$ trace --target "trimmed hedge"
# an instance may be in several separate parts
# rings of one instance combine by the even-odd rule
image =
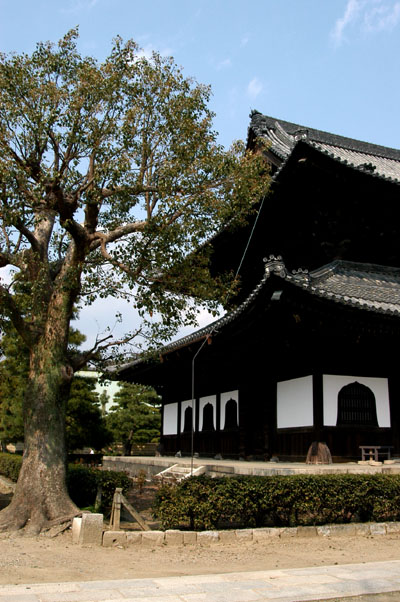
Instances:
[[[116,472],[108,470],[101,470],[83,467],[78,465],[69,465],[67,473],[67,486],[72,500],[81,508],[92,506],[95,504],[97,489],[101,487],[102,496],[101,507],[104,510],[111,507],[114,493],[117,487],[121,487],[125,495],[132,485],[131,479],[123,472]]]
[[[164,529],[188,528],[197,530],[210,529],[276,526],[291,526],[374,521],[379,522],[400,520],[400,475],[385,475],[333,474],[329,475],[311,475],[227,477],[215,478],[204,476],[189,478],[174,486],[164,485],[158,490],[153,510],[155,518],[160,520]]]
[[[101,470],[89,468],[69,463],[67,471],[67,485],[71,498],[79,508],[83,508],[95,505],[96,495],[99,487],[101,487],[102,495],[102,499],[101,508],[106,509],[111,506],[114,493],[116,487],[121,487],[126,494],[132,485],[132,481],[125,473],[106,470]],[[0,453],[0,474],[6,476],[16,483],[22,463],[22,457],[12,454],[4,453]]]
[[[8,453],[0,453],[0,474],[8,478],[14,482],[16,482],[18,478],[19,473],[22,463],[22,456]]]

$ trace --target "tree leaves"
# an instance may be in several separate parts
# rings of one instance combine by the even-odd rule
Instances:
[[[225,278],[216,283],[209,275],[206,263],[186,260],[211,236],[228,222],[243,220],[265,191],[268,183],[261,155],[246,154],[242,145],[236,144],[228,152],[219,146],[212,125],[213,115],[207,105],[211,89],[183,75],[173,60],[154,53],[150,59],[141,57],[136,43],[117,38],[107,59],[101,64],[91,57],[82,57],[77,50],[78,31],[74,28],[57,44],[39,43],[32,55],[0,55],[0,266],[15,265],[38,299],[23,323],[18,307],[11,309],[12,288],[2,287],[3,307],[20,333],[38,334],[44,331],[52,295],[66,293],[63,320],[69,321],[72,304],[80,300],[91,303],[101,296],[133,295],[134,303],[143,315],[151,313],[159,318],[146,323],[147,340],[163,330],[168,337],[183,323],[194,323],[195,315],[186,305],[186,295],[194,294],[199,305],[212,307],[215,296],[220,297]],[[183,283],[181,291],[175,267],[179,265]]]

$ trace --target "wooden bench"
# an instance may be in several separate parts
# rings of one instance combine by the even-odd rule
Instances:
[[[370,460],[371,459],[377,462],[379,461],[379,456],[383,456],[385,460],[386,459],[391,459],[391,451],[393,448],[393,446],[385,446],[377,445],[379,446],[370,445],[372,446],[362,445],[364,446],[359,446],[361,451],[362,461]]]

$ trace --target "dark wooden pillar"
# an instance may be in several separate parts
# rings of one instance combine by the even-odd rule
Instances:
[[[199,438],[201,435],[199,432],[199,403],[200,399],[195,397],[194,406],[194,450],[193,448],[194,453],[199,453],[198,444]],[[193,419],[193,415],[192,413],[192,417]]]
[[[238,453],[239,457],[245,459],[247,451],[246,447],[247,427],[247,401],[246,396],[243,388],[239,388],[239,394],[238,398],[239,408],[239,446]]]
[[[265,386],[266,384],[265,410],[264,417],[265,415],[264,432],[264,450],[266,458],[270,459],[273,455],[277,455],[276,444],[277,420],[277,384],[273,381],[266,381]]]
[[[316,441],[320,441],[323,436],[323,377],[321,373],[317,373],[313,375],[313,405],[314,439]]]
[[[177,440],[175,452],[179,451],[181,448],[181,403],[183,402],[178,402],[177,417]]]
[[[400,452],[400,381],[398,377],[390,376],[388,381],[390,412],[390,419],[392,436],[393,454],[397,456]]]
[[[221,394],[217,392],[216,397],[216,414],[215,421],[216,419],[215,430],[215,453],[220,455],[221,451],[221,427],[220,423],[221,415]]]

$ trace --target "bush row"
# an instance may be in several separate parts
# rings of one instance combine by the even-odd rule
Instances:
[[[17,481],[22,462],[22,456],[14,454],[6,453],[0,453],[0,474],[8,478],[14,482]]]
[[[132,484],[131,480],[124,472],[105,471],[72,464],[69,463],[67,473],[67,484],[70,496],[77,506],[81,508],[89,507],[94,505],[99,487],[101,487],[101,508],[104,510],[111,506],[114,492],[116,487],[121,487],[126,494]],[[22,462],[22,457],[12,454],[4,453],[0,453],[0,473],[15,482],[17,481]]]
[[[190,478],[174,486],[163,485],[157,493],[154,508],[154,516],[160,520],[164,529],[187,528],[196,530],[247,527],[317,525],[332,523],[400,521],[400,475],[302,475],[254,477],[225,477],[212,479],[206,476]]]

